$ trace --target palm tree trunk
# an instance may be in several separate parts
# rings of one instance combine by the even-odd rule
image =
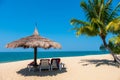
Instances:
[[[113,56],[114,62],[116,62],[116,58],[114,54],[107,44],[105,39],[106,37],[105,36],[101,36],[101,38],[105,47],[105,48],[109,50],[111,55]]]
[[[107,47],[107,44],[105,39],[106,37],[105,36],[101,36],[101,38],[105,47]]]
[[[113,56],[114,62],[117,62],[116,59],[115,55],[109,47],[106,48],[111,52],[109,53]]]

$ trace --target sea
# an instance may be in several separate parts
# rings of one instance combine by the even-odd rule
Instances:
[[[109,54],[109,52],[107,51],[57,51],[53,52],[49,51],[51,52],[39,52],[37,53],[37,57],[38,59],[45,58],[49,58],[64,57],[71,57],[80,56],[95,55],[105,54]],[[35,58],[34,57],[34,52],[0,52],[0,63],[4,63],[18,61],[27,60]]]

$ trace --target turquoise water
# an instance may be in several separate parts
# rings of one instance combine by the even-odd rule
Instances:
[[[110,52],[104,51],[66,51],[64,52],[38,52],[38,57],[37,55],[38,60],[40,58],[46,58],[61,57],[66,57],[79,56],[94,55],[104,54],[108,54]],[[32,52],[0,52],[0,63],[11,62],[15,61],[19,61],[24,60],[33,59],[34,55],[34,53]]]

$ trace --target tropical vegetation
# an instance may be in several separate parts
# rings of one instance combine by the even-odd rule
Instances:
[[[115,62],[116,60],[114,54],[115,53],[119,53],[120,51],[120,19],[119,15],[120,11],[120,1],[115,7],[114,9],[112,6],[112,1],[114,0],[90,0],[86,1],[82,0],[80,3],[80,7],[82,8],[85,13],[85,15],[87,19],[86,21],[81,20],[77,19],[73,19],[72,18],[71,23],[73,26],[76,26],[72,29],[76,31],[76,35],[78,36],[82,35],[93,36],[99,36],[101,39],[103,43],[103,46],[108,50],[109,50],[112,55],[114,59]],[[109,33],[115,34],[113,35],[116,36],[108,41],[106,41],[106,38]]]

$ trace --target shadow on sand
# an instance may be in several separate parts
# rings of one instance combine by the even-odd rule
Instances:
[[[66,68],[61,69],[63,70],[54,70],[50,71],[46,70],[40,72],[39,70],[33,71],[28,71],[28,68],[23,68],[25,69],[22,69],[16,72],[16,73],[20,74],[24,76],[42,76],[40,77],[49,76],[56,76],[57,74],[61,74],[67,72],[66,69]]]
[[[81,65],[86,66],[91,64],[95,64],[96,67],[103,65],[106,65],[110,66],[119,67],[119,64],[116,63],[112,60],[103,59],[99,60],[98,59],[94,60],[96,59],[90,60],[84,59],[86,60],[82,60],[78,63],[84,63]]]

